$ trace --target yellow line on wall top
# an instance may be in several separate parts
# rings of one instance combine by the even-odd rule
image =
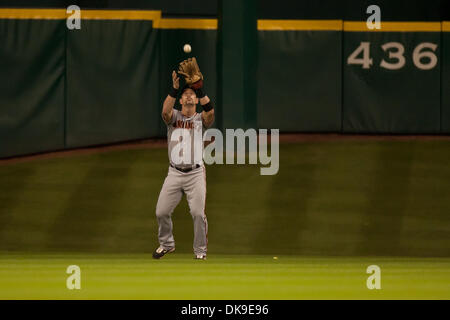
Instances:
[[[450,32],[450,21],[443,21],[442,24],[442,31],[446,32]]]
[[[364,21],[321,20],[257,20],[257,26],[258,30],[276,31],[302,30],[306,31],[311,30],[358,32],[431,32],[450,31],[450,21],[438,22],[397,22],[381,21],[381,29],[369,29]],[[161,11],[157,10],[85,10],[81,9],[81,20],[136,20],[153,21],[154,28],[167,29],[194,29],[217,30],[218,26],[218,19],[177,19],[161,18]],[[0,9],[0,19],[9,19],[64,20],[73,13],[67,13],[65,9],[29,9],[9,8],[7,9]]]
[[[441,22],[385,22],[381,21],[381,29],[369,29],[366,24],[366,22],[346,21],[344,23],[344,31],[357,32],[441,32]]]
[[[161,17],[161,11],[156,11],[134,10],[81,10],[81,19],[90,20],[145,20],[158,21]]]
[[[66,9],[0,9],[0,19],[57,19],[61,20],[62,19],[66,19],[67,16]]]
[[[161,17],[161,11],[135,10],[85,10],[81,9],[81,19],[88,20],[97,20],[95,19],[104,20],[159,20]],[[3,19],[58,19],[62,20],[72,15],[73,12],[66,13],[66,9],[0,9],[0,18]]]
[[[153,21],[153,26],[156,28],[169,29],[201,29],[216,30],[218,24],[217,19],[171,19],[161,18],[161,11],[137,10],[85,10],[81,9],[81,20],[134,20]],[[28,19],[45,20],[50,19],[63,20],[72,15],[72,13],[67,13],[65,9],[0,9],[0,19]]]
[[[258,30],[282,31],[297,30],[327,30],[331,31],[335,30],[340,31],[342,30],[350,32],[440,32],[441,28],[448,31],[450,28],[449,22],[422,22],[385,22],[381,21],[381,29],[369,29],[365,21],[353,21],[331,20],[258,20]]]
[[[208,29],[213,30],[217,29],[218,22],[217,19],[160,19],[156,27],[162,29]]]
[[[258,30],[276,31],[301,30],[335,30],[339,31],[342,30],[342,20],[258,20],[257,25]]]

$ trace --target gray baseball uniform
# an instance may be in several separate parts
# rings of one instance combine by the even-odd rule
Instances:
[[[160,246],[168,250],[175,247],[175,242],[173,234],[173,228],[171,216],[175,208],[179,203],[184,192],[186,196],[194,224],[194,239],[193,244],[194,254],[199,255],[206,255],[207,249],[207,238],[208,226],[205,212],[206,194],[206,171],[202,160],[203,146],[203,130],[207,129],[202,124],[201,114],[196,113],[190,118],[185,117],[180,111],[173,109],[172,121],[167,125],[168,151],[170,164],[167,176],[162,187],[158,200],[156,208],[156,214],[159,227],[158,234]],[[187,150],[190,155],[185,158]],[[187,170],[191,171],[183,172]]]

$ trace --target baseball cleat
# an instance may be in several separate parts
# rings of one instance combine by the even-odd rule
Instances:
[[[194,259],[199,260],[206,260],[206,255],[204,255],[199,254],[198,256],[197,254],[194,258]]]
[[[175,248],[172,248],[167,250],[161,247],[158,247],[153,253],[152,255],[154,259],[159,259],[165,255],[165,254],[170,253],[175,251]]]

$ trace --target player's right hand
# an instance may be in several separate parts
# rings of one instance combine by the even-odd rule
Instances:
[[[178,77],[176,72],[174,71],[173,70],[172,76],[173,86],[175,89],[179,89],[179,77]]]

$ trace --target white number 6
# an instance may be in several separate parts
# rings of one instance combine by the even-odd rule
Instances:
[[[402,68],[405,64],[405,57],[403,56],[405,49],[404,51],[404,47],[401,43],[395,42],[390,42],[385,44],[381,47],[385,52],[392,48],[394,48],[398,50],[394,52],[390,51],[389,54],[389,58],[392,59],[397,59],[397,63],[389,63],[387,62],[383,59],[380,64],[381,67],[391,70],[397,70]]]
[[[437,45],[432,43],[428,43],[426,42],[418,45],[415,49],[413,53],[413,61],[417,68],[421,69],[422,70],[429,70],[433,68],[437,65],[437,58],[434,52],[437,49]],[[423,58],[428,58],[430,61],[426,64],[422,63],[421,60]],[[424,52],[420,52],[423,48],[427,48],[432,50],[433,52],[429,51]]]

